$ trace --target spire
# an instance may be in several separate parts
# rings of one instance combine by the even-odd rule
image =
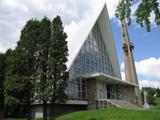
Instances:
[[[134,83],[138,85],[138,81],[136,72],[134,60],[132,50],[133,52],[134,46],[132,42],[130,42],[129,37],[127,26],[125,20],[123,20],[121,21],[122,31],[122,38],[123,48],[124,56],[125,72],[125,77],[126,81],[128,81]]]
[[[138,106],[142,106],[142,102],[141,97],[139,86],[137,76],[135,65],[132,50],[133,52],[134,46],[132,42],[130,42],[129,37],[127,26],[125,20],[121,20],[122,32],[122,38],[123,48],[124,56],[125,72],[125,80],[129,82],[131,82],[135,84],[137,84],[138,87],[135,87],[135,92],[137,100],[137,104]]]

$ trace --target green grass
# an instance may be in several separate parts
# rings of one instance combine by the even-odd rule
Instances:
[[[67,114],[63,116],[58,117],[56,120],[160,120],[160,111],[156,111],[142,110],[136,110],[122,109],[118,109],[114,108],[114,109],[93,110],[87,111],[81,111],[68,114]]]
[[[123,109],[115,108],[111,108],[109,109],[92,110],[89,110],[70,113],[59,117],[55,120],[160,120],[160,111],[146,110],[139,110]],[[4,119],[7,120],[27,120],[25,119]]]

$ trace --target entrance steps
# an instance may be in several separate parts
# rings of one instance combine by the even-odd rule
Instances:
[[[116,107],[121,108],[136,109],[140,109],[140,107],[139,107],[135,104],[132,103],[128,101],[123,100],[111,99],[99,99],[97,102],[97,108],[101,108]]]
[[[116,100],[112,99],[110,100],[114,105],[115,103],[115,106],[122,108],[127,108],[140,109],[138,106],[128,101],[122,100]]]

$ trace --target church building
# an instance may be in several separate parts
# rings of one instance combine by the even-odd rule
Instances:
[[[75,35],[74,39],[69,39],[68,42],[69,55],[68,59],[67,66],[69,72],[69,76],[68,87],[66,88],[66,92],[69,98],[67,102],[63,104],[56,104],[56,112],[64,111],[65,112],[70,110],[71,111],[83,109],[93,109],[113,107],[117,107],[138,108],[138,100],[134,89],[138,87],[138,84],[132,82],[126,81],[121,79],[120,68],[119,64],[116,50],[111,27],[106,5],[103,6],[103,7],[95,17],[95,18],[90,21],[79,33],[77,33],[78,37]],[[38,117],[42,116],[42,108],[37,105],[33,106],[32,114],[34,117]]]

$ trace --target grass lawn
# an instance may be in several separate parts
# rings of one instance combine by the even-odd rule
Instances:
[[[113,108],[111,109],[106,109],[96,110],[84,111],[76,112],[68,114],[67,114],[63,116],[58,117],[56,120],[160,120],[160,111],[156,111],[142,110],[136,110],[120,109]]]
[[[89,110],[70,113],[59,117],[55,120],[160,120],[160,111],[146,110],[139,110],[123,109],[115,108],[111,108],[109,109],[92,110]],[[27,120],[25,119],[4,119],[7,120]]]

